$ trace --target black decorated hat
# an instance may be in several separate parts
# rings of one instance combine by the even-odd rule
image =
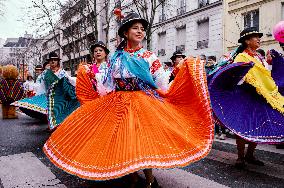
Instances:
[[[183,58],[187,57],[183,54],[182,53],[181,51],[175,51],[170,59],[173,61],[174,61],[177,56],[182,56]]]
[[[121,25],[118,31],[118,35],[123,38],[125,38],[124,34],[124,30],[125,32],[133,23],[138,21],[138,22],[142,23],[143,26],[145,30],[147,29],[148,25],[148,21],[140,17],[137,13],[133,12],[129,13],[127,16],[126,15],[122,21]]]
[[[56,59],[60,60],[59,55],[58,57],[57,53],[53,52],[50,52],[48,55],[48,56],[46,60],[48,61],[52,59]]]
[[[35,68],[37,70],[43,70],[43,66],[41,65],[36,65]]]
[[[90,46],[90,50],[93,55],[93,50],[97,47],[101,47],[105,50],[106,54],[109,54],[110,51],[109,50],[106,46],[102,41],[99,41],[95,43]]]
[[[243,43],[245,39],[246,40],[248,37],[248,36],[255,35],[259,35],[257,36],[262,37],[263,35],[263,33],[260,33],[256,27],[247,27],[249,28],[245,28],[240,34],[240,40],[239,38],[238,43]]]

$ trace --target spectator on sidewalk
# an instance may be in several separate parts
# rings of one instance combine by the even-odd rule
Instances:
[[[34,88],[35,84],[33,80],[33,78],[30,74],[29,76],[28,74],[26,82],[23,84],[23,89],[24,87],[26,97],[31,97],[35,95]]]
[[[206,74],[207,74],[213,70],[215,66],[216,62],[216,56],[208,56],[208,60],[206,62],[205,66]],[[202,56],[200,57],[204,59],[204,57]],[[205,58],[206,60],[206,57]]]
[[[17,118],[15,106],[11,106],[10,104],[17,100],[21,99],[23,97],[24,93],[23,87],[21,85],[18,79],[17,80],[19,73],[16,67],[12,65],[8,65],[3,68],[3,79],[1,79],[0,84],[0,100],[2,104],[2,118],[5,119],[15,119]]]
[[[181,61],[186,57],[181,51],[175,51],[170,59],[172,60],[172,63],[173,69],[170,76],[169,82],[173,81],[179,71],[179,67],[178,66]]]
[[[215,122],[215,137],[216,139],[225,140],[226,136],[225,132],[225,128],[219,124],[221,124],[222,123],[218,121],[218,118],[217,120],[215,115],[214,117],[216,121]],[[214,68],[216,63],[216,56],[208,56],[208,60],[206,61],[205,68],[207,76]],[[201,60],[206,60],[206,56],[202,54],[200,57],[201,57]]]

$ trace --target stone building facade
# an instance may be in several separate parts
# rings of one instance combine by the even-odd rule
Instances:
[[[279,21],[284,20],[284,1],[282,0],[228,0],[224,4],[224,38],[224,50],[232,50],[238,45],[237,41],[239,37],[240,32],[246,27],[254,26],[258,28],[260,32],[264,33],[264,35],[261,39],[261,48],[266,51],[273,48],[277,50],[281,50],[278,42],[274,40],[272,29]]]

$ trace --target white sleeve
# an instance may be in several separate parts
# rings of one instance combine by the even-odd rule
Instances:
[[[65,71],[64,70],[65,74],[64,76],[68,79],[72,86],[73,84],[74,88],[76,85],[76,80],[77,78],[76,77],[72,77]]]
[[[44,77],[45,71],[39,75],[37,79],[35,84],[34,85],[34,91],[36,94],[37,95],[45,94],[46,92],[45,84],[44,81]]]
[[[272,69],[272,65],[269,65],[266,60],[263,60],[264,67],[268,70],[271,71]]]
[[[76,77],[72,77],[68,75],[68,77],[67,77],[70,83],[75,87],[76,85],[76,80],[77,78]]]
[[[44,93],[46,93],[46,89],[45,86],[44,81],[40,82],[35,83],[35,91],[36,95],[46,94]]]
[[[160,89],[165,92],[167,91],[169,87],[169,83],[170,75],[168,71],[165,71],[160,61],[155,54],[152,54],[150,58],[149,57],[150,66],[151,64],[150,71],[151,73],[155,82],[159,89]]]
[[[107,80],[106,79],[108,71],[101,73],[96,73],[95,75],[97,83],[96,88],[97,86],[97,90],[100,96],[102,96],[106,95],[111,92],[115,90],[114,78],[109,78],[109,80]],[[106,83],[105,81],[106,80]]]
[[[160,89],[165,92],[169,89],[169,84],[170,74],[171,76],[170,72],[164,70],[163,67],[159,68],[154,74],[154,76],[153,76],[156,83],[159,88]]]
[[[28,82],[24,82],[23,85],[24,90],[27,91],[28,90],[27,83]]]

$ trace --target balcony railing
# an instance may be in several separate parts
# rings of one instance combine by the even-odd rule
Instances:
[[[121,1],[119,0],[120,1],[116,1],[115,4],[115,8],[121,8]]]
[[[177,9],[177,15],[181,15],[185,13],[186,13],[186,6],[185,5]]]
[[[197,49],[201,49],[208,48],[209,40],[209,39],[205,40],[199,41],[197,43]]]
[[[178,45],[180,46],[176,46],[176,51],[179,51],[183,53],[185,52],[185,45]]]
[[[159,50],[158,51],[158,56],[165,56],[166,55],[165,50],[166,49],[161,49]]]
[[[209,5],[209,0],[199,0],[198,7],[199,8],[201,8],[207,5]]]
[[[162,22],[166,20],[166,16],[167,15],[163,14],[159,16],[159,22]]]

